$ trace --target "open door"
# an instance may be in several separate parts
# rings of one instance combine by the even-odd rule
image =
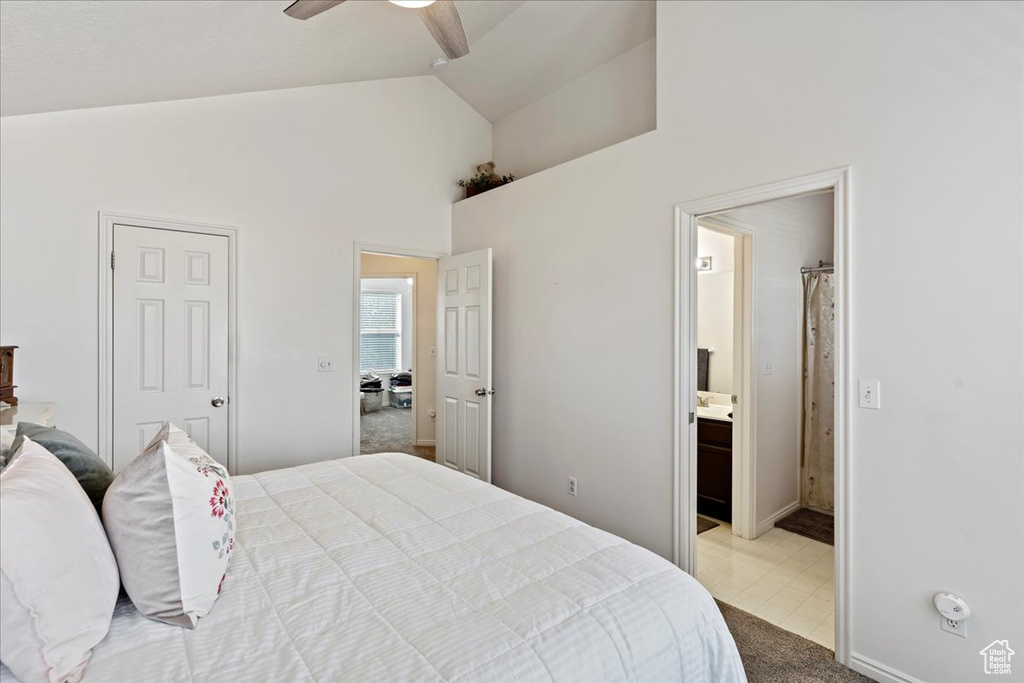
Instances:
[[[492,317],[492,250],[488,248],[468,253],[440,258],[438,262],[438,298],[437,415],[436,462],[489,482],[491,478],[491,402],[494,391],[491,385]]]

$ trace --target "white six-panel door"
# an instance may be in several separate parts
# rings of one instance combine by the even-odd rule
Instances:
[[[221,463],[228,464],[228,237],[124,225],[113,226],[114,255],[113,302],[113,467],[118,470],[133,460],[166,420],[182,428],[205,450]]]
[[[489,482],[491,477],[491,409],[492,393],[491,272],[492,252],[488,249],[438,259],[438,341],[436,451],[437,462]]]

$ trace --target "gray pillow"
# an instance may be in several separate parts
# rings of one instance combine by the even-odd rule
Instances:
[[[9,453],[16,453],[26,436],[43,447],[65,465],[75,477],[99,513],[104,495],[114,478],[111,468],[90,449],[73,435],[58,429],[21,421],[17,426],[16,438]]]

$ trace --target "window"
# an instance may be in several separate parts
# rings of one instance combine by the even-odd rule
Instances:
[[[360,299],[360,370],[393,371],[401,368],[401,295],[393,292],[363,290]]]

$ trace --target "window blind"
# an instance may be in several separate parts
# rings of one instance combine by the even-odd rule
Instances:
[[[374,370],[389,371],[401,368],[401,295],[394,292],[362,291],[360,299],[360,371]]]

